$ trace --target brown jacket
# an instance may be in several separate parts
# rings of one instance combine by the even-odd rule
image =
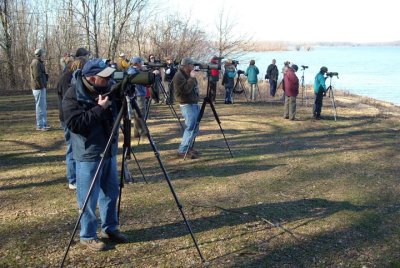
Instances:
[[[31,88],[34,89],[42,89],[46,88],[47,84],[47,76],[44,63],[40,60],[40,59],[37,58],[33,59],[31,65],[30,64],[31,82]]]
[[[176,100],[181,104],[193,104],[198,103],[199,99],[199,91],[197,82],[196,78],[188,76],[182,69],[179,69],[176,73],[173,78],[173,84],[174,88],[176,91]]]

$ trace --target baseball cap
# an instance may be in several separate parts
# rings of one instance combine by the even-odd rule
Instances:
[[[182,59],[180,64],[183,66],[186,65],[193,65],[196,63],[189,57],[184,58]]]
[[[298,70],[298,66],[295,64],[293,64],[289,67],[292,68],[296,73]]]
[[[144,61],[139,57],[132,57],[130,61],[130,63],[134,64],[141,63]]]
[[[40,49],[36,49],[34,53],[35,55],[39,57],[40,56],[45,55],[45,53],[44,49],[38,48]]]
[[[84,66],[81,73],[86,77],[93,76],[97,76],[101,77],[106,78],[111,76],[115,70],[114,68],[108,67],[107,66],[103,59],[95,59],[88,61]]]

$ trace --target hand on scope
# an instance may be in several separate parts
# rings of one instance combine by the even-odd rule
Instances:
[[[101,96],[103,95],[99,95],[98,99],[98,103],[97,101],[98,105],[99,105],[104,109],[105,109],[112,103],[109,100],[108,96],[104,97]]]

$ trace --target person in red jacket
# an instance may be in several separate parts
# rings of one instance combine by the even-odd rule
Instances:
[[[210,88],[209,97],[212,102],[215,103],[216,95],[217,83],[219,80],[219,70],[217,69],[211,69],[211,75],[209,78],[209,84]],[[218,57],[214,56],[211,60],[210,63],[213,64],[218,64]]]
[[[299,80],[295,73],[298,69],[298,65],[293,64],[291,65],[290,65],[286,72],[284,76],[285,94],[284,117],[286,119],[295,120],[296,110],[296,98],[299,92]]]

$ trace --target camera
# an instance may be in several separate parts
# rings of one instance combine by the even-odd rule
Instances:
[[[127,82],[131,84],[150,85],[154,83],[155,77],[154,79],[154,74],[150,72],[141,72],[134,74],[128,74],[125,72],[119,71],[117,71],[113,73],[113,75],[112,79],[119,83],[126,79]]]
[[[307,69],[308,67],[309,66],[302,65],[300,66],[304,69]]]
[[[328,72],[325,74],[329,77],[337,76],[337,78],[339,74],[337,73],[339,72]]]
[[[239,75],[246,73],[242,70],[237,70],[238,77],[239,76],[241,76]]]
[[[239,61],[237,60],[232,60],[232,64],[234,65],[238,65],[239,63]]]

